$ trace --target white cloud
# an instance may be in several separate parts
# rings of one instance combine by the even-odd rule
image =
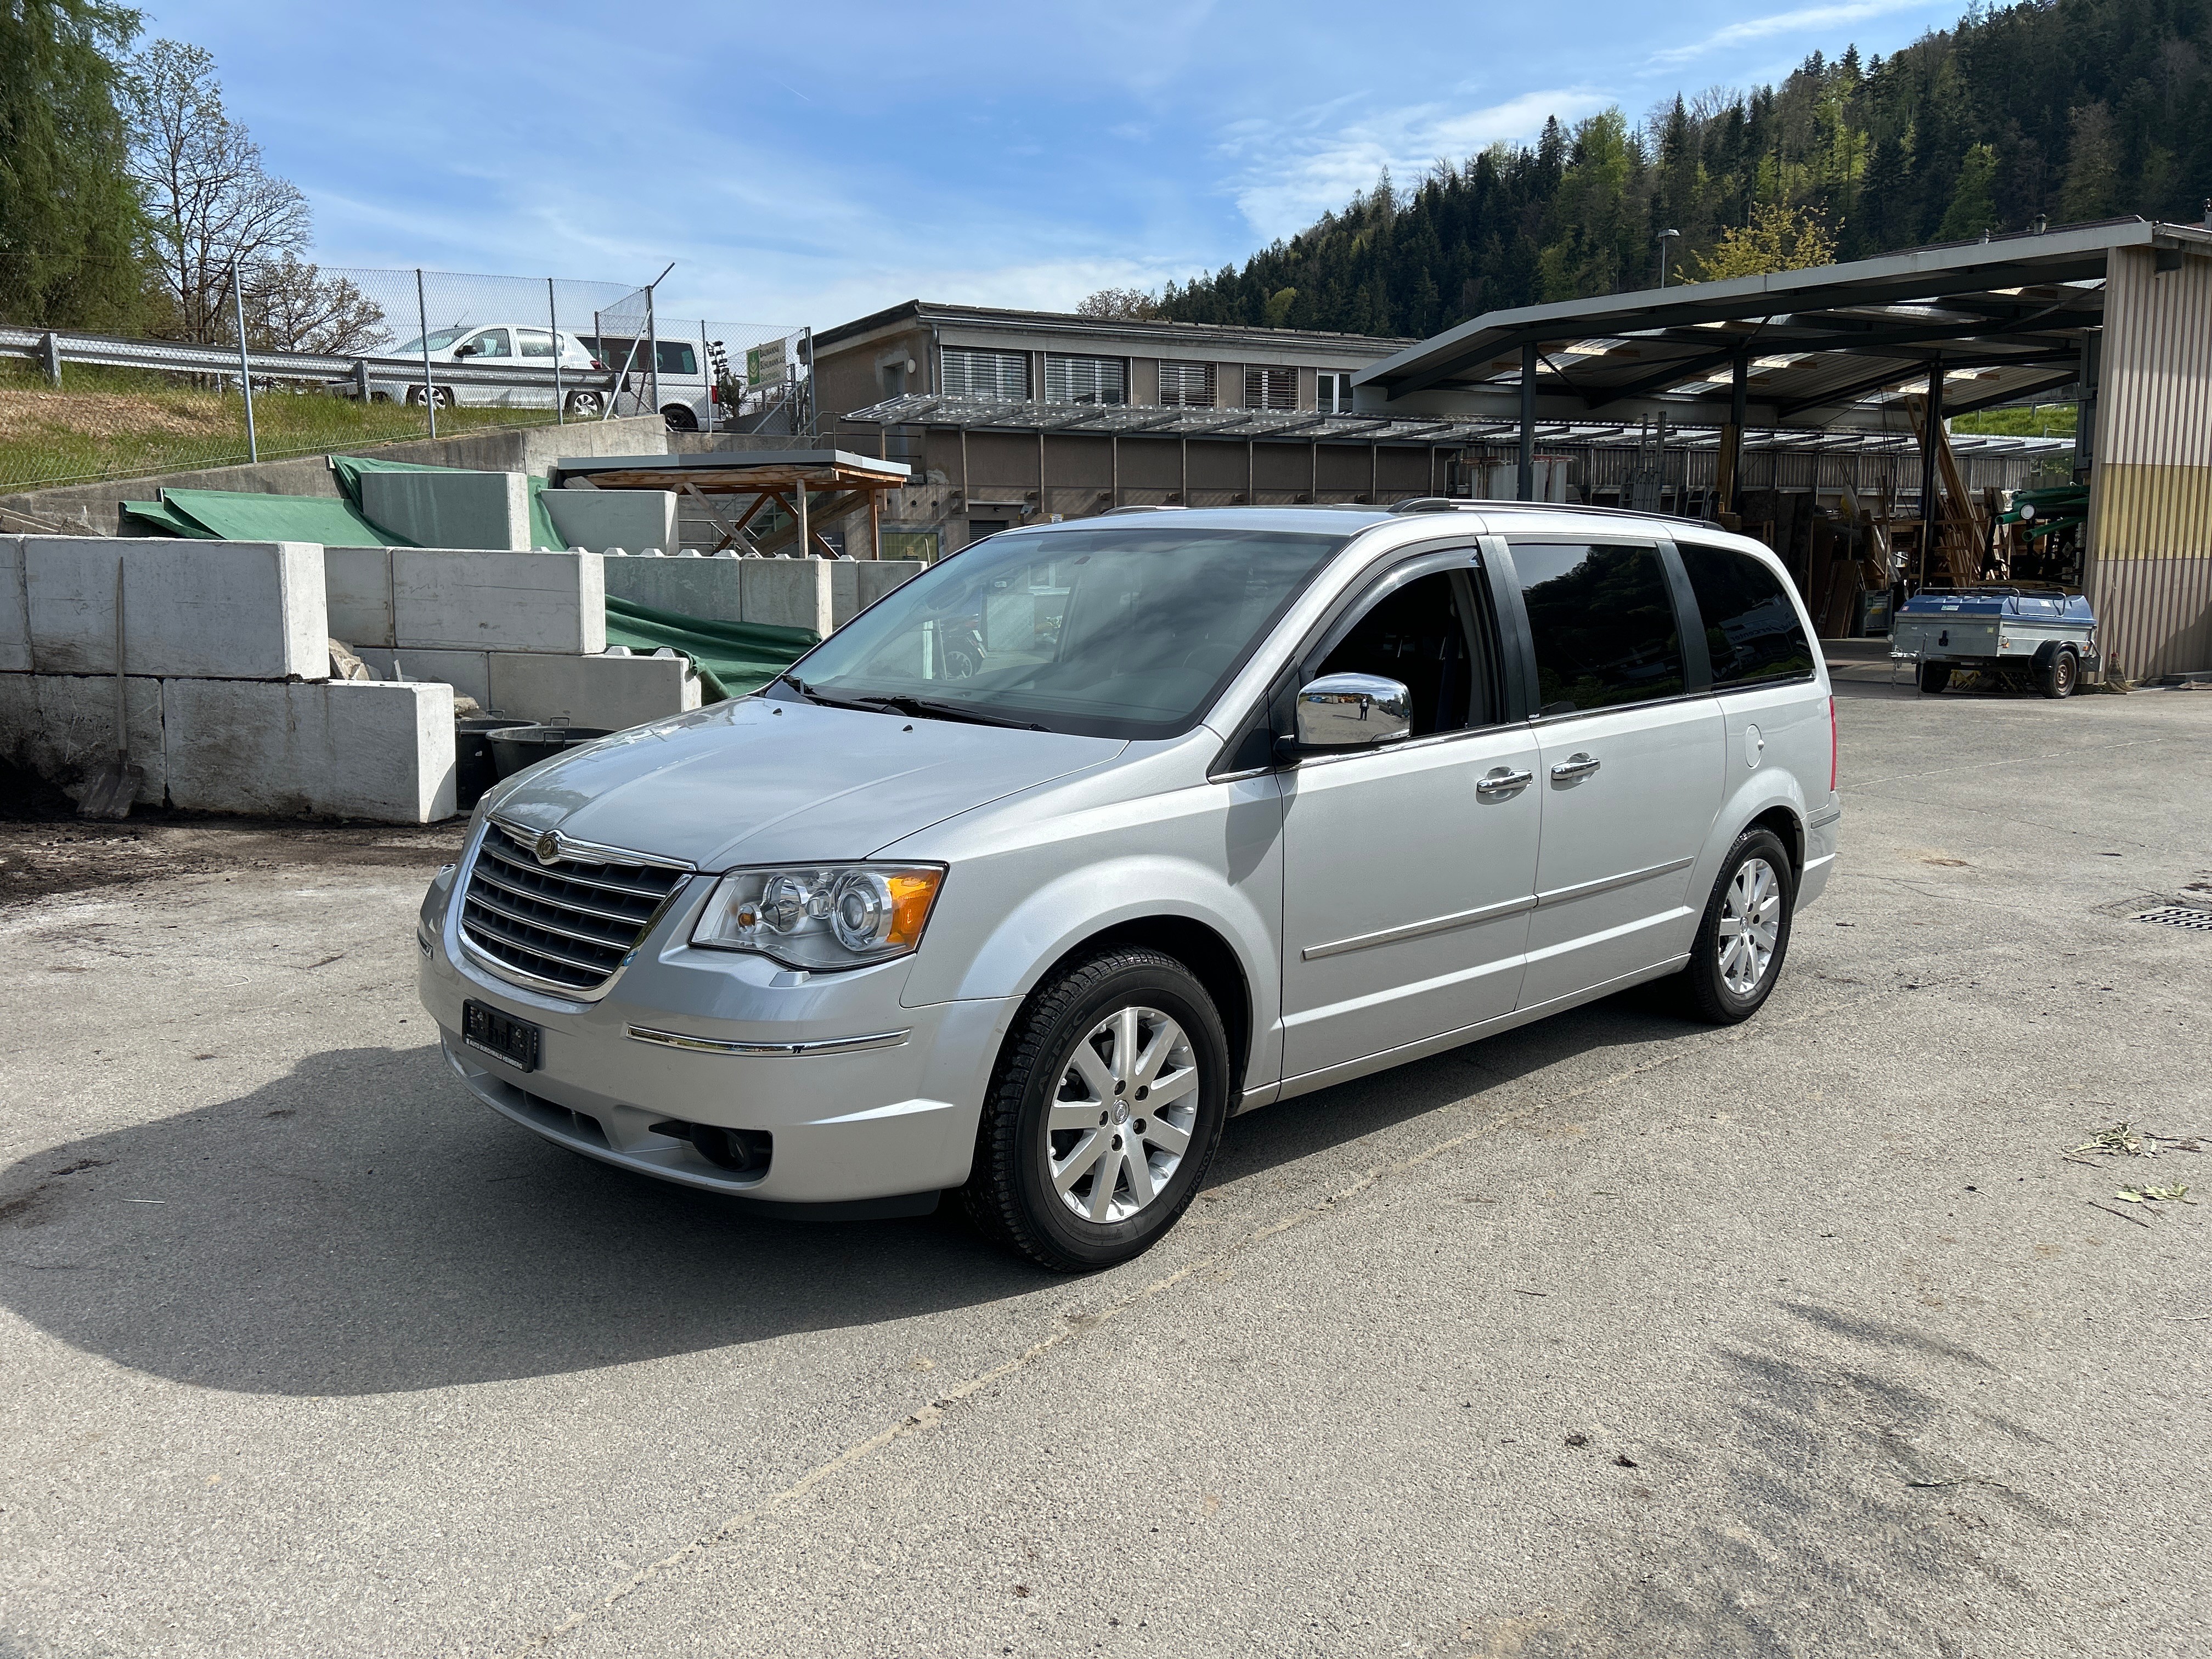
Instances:
[[[1352,120],[1338,118],[1348,98],[1310,112],[1294,123],[1243,121],[1227,129],[1221,149],[1241,166],[1233,192],[1245,219],[1267,240],[1294,234],[1372,185],[1386,164],[1401,185],[1412,184],[1439,157],[1457,161],[1496,142],[1527,140],[1540,131],[1547,116],[1571,121],[1604,108],[1612,99],[1589,88],[1567,88],[1530,91],[1502,103],[1469,111],[1438,102],[1380,111]]]
[[[1861,21],[1902,11],[1926,9],[1927,0],[1844,0],[1840,3],[1818,4],[1729,24],[1698,41],[1653,52],[1650,62],[1657,65],[1680,63],[1712,51],[1741,46],[1779,35]]]

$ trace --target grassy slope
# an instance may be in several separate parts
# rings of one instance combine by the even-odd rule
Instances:
[[[244,413],[240,398],[174,384],[159,375],[132,371],[70,368],[59,392],[18,364],[0,370],[0,494],[58,485],[233,465],[248,459]],[[264,460],[427,436],[424,411],[391,403],[364,405],[341,397],[258,389],[255,412],[258,451]],[[439,411],[440,433],[550,422],[550,410],[458,409]]]

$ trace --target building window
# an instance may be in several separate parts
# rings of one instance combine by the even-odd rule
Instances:
[[[1023,402],[1030,398],[1030,365],[1027,353],[948,347],[942,350],[944,395]]]
[[[1328,413],[1350,413],[1353,408],[1351,373],[1322,369],[1316,371],[1318,398],[1317,406],[1321,411]]]
[[[907,389],[905,361],[902,359],[881,365],[879,371],[884,390],[887,396],[894,398],[905,396]]]
[[[1120,358],[1048,354],[1045,360],[1045,401],[1058,404],[1122,405],[1127,402],[1126,363]]]
[[[1172,362],[1159,362],[1159,403],[1164,406],[1191,407],[1212,407],[1215,402],[1215,371],[1212,363]]]
[[[1288,368],[1266,368],[1253,366],[1245,368],[1245,408],[1291,410],[1297,408],[1297,370]]]

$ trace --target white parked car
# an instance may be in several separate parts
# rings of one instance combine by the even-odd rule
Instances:
[[[553,393],[550,385],[447,384],[437,380],[435,365],[463,362],[472,367],[495,368],[511,364],[538,370],[551,369],[557,348],[561,370],[605,382],[605,368],[578,338],[539,325],[488,324],[434,329],[428,337],[433,396],[438,406],[552,407]],[[568,414],[589,417],[602,413],[605,395],[597,386],[562,388],[562,403]],[[402,388],[379,374],[374,377],[379,401],[400,398],[417,406],[424,401],[425,389],[419,379]],[[417,336],[391,349],[386,355],[419,362],[424,354],[424,337]]]
[[[1231,1116],[1452,1048],[1666,975],[1707,1020],[1747,1019],[1774,989],[1796,911],[1822,892],[1838,850],[1833,701],[1812,628],[1779,562],[1757,542],[1684,520],[1591,510],[1435,502],[1370,508],[1162,510],[1010,530],[946,558],[860,615],[759,694],[619,733],[520,775],[483,797],[459,865],[440,872],[420,911],[421,991],[453,1070],[482,1103],[549,1139],[621,1168],[767,1206],[911,1214],[957,1188],[987,1232],[1053,1269],[1097,1268],[1145,1249],[1189,1202]]]

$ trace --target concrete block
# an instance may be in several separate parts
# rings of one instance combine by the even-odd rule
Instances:
[[[32,667],[27,617],[27,602],[21,541],[20,537],[0,537],[0,672],[29,672]]]
[[[25,538],[22,544],[32,665],[40,673],[86,674],[114,672],[115,574],[119,562],[125,570],[126,670],[156,677],[319,680],[327,677],[329,634],[322,547],[311,544],[111,539],[91,538]]]
[[[842,627],[857,612],[859,584],[856,562],[849,560],[824,561],[829,565],[832,628]]]
[[[361,509],[367,518],[420,547],[527,550],[530,547],[527,480],[521,472],[368,472],[362,475]]]
[[[680,657],[556,656],[542,653],[493,653],[489,659],[493,703],[497,712],[540,721],[565,715],[576,726],[617,731],[700,707],[701,684],[689,661]]]
[[[605,645],[604,560],[599,553],[485,551],[396,548],[392,550],[395,643],[404,650],[410,647],[597,654]]]
[[[884,596],[928,568],[926,562],[911,560],[865,560],[854,562],[857,585],[856,608],[863,611]]]
[[[704,619],[733,622],[745,620],[742,599],[742,564],[736,560],[609,556],[604,565],[605,588],[610,595]]]
[[[115,757],[115,691],[113,678],[44,676],[0,672],[0,759],[52,782],[75,799],[86,773]],[[125,680],[129,759],[141,767],[144,781],[134,799],[138,805],[160,805],[165,798],[166,774],[161,681],[131,676]]]
[[[457,696],[473,697],[481,708],[492,711],[488,663],[489,655],[486,652],[371,647],[360,648],[357,653],[382,681],[405,679],[443,684],[451,686]]]
[[[565,545],[603,552],[614,546],[635,551],[647,548],[675,549],[678,534],[677,503],[679,496],[674,492],[573,487],[544,491],[541,499]]]
[[[173,805],[191,810],[280,815],[310,813],[406,823],[433,822],[454,814],[455,756],[452,689],[443,684],[337,682],[313,684],[179,679],[166,682],[163,690],[168,792]]]
[[[840,562],[811,558],[741,560],[738,563],[744,621],[809,629],[825,636],[835,628],[833,566]]]
[[[390,548],[326,547],[324,555],[329,635],[356,648],[392,645],[395,641]]]

